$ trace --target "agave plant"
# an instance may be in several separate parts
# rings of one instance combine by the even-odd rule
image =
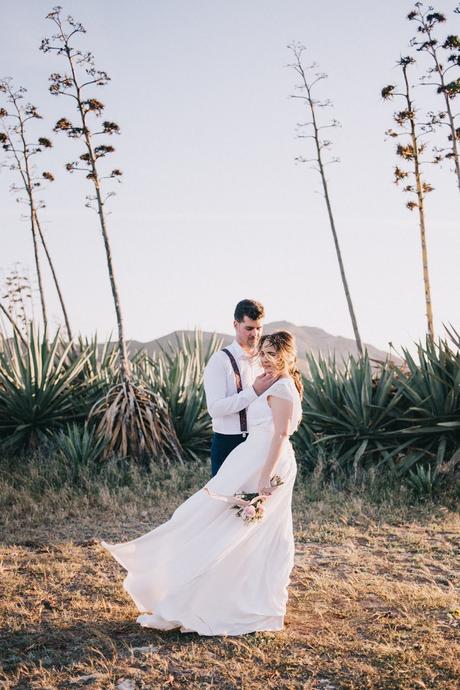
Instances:
[[[348,471],[352,469],[356,475],[359,466],[387,464],[392,467],[397,456],[411,443],[409,439],[395,444],[395,439],[387,437],[390,432],[398,427],[402,394],[395,386],[395,373],[392,367],[382,366],[377,373],[373,370],[367,353],[357,360],[350,356],[344,369],[339,369],[334,358],[327,360],[320,356],[317,360],[313,355],[307,355],[311,379],[305,379],[303,417],[304,436],[312,433],[316,436],[315,444],[320,444],[338,459],[341,469]],[[311,447],[311,435],[307,440]]]
[[[443,463],[460,447],[460,352],[453,353],[446,341],[441,339],[437,342],[427,337],[425,346],[418,345],[418,363],[407,350],[403,349],[406,362],[407,374],[396,378],[395,384],[402,398],[404,413],[400,419],[402,427],[398,433],[401,438],[411,438],[411,445],[419,449],[418,454],[411,454],[404,462],[401,469],[403,473],[424,456],[431,459],[438,465]]]
[[[214,335],[205,347],[202,334],[196,330],[193,336],[183,333],[181,339],[177,336],[175,341],[171,342],[153,359],[145,358],[139,364],[150,385],[156,390],[167,403],[177,437],[181,445],[184,457],[192,459],[201,459],[210,453],[211,420],[207,411],[203,383],[203,373],[205,365],[212,354],[222,346],[222,339]]]
[[[167,463],[173,458],[182,463],[181,449],[171,419],[168,408],[162,398],[142,382],[127,381],[122,377],[113,385],[93,407],[88,417],[88,422],[95,424],[97,437],[106,440],[104,458],[113,454],[125,457],[131,456],[141,460],[151,459],[160,463]]]
[[[65,424],[82,416],[75,403],[82,385],[76,380],[84,367],[88,356],[84,351],[70,363],[68,359],[71,344],[63,341],[58,332],[50,343],[45,334],[41,336],[31,326],[25,346],[16,334],[8,341],[4,341],[0,354],[0,433],[3,438],[3,444],[13,450],[18,450],[37,446],[40,440],[47,438],[57,429]]]
[[[354,470],[355,476],[359,465],[379,467],[384,466],[401,476],[407,475],[414,467],[427,462],[439,468],[450,467],[455,473],[459,464],[450,462],[460,445],[460,353],[452,352],[445,341],[435,342],[427,337],[426,347],[418,346],[418,363],[404,348],[405,364],[400,368],[384,362],[376,373],[372,371],[367,356],[357,361],[350,357],[344,371],[338,370],[334,360],[308,358],[312,378],[304,380],[305,390],[303,423],[295,441],[303,446],[308,459],[314,458],[313,447],[319,445],[347,471]]]
[[[418,465],[413,469],[409,470],[407,478],[407,482],[415,496],[419,498],[433,497],[439,490],[442,482],[437,466],[428,465]]]
[[[90,468],[94,467],[104,451],[106,442],[105,438],[98,438],[94,428],[90,428],[87,424],[82,425],[75,422],[67,425],[65,429],[59,431],[54,438],[55,444],[59,454],[67,463],[71,469],[74,480],[78,478],[80,470],[85,467]]]

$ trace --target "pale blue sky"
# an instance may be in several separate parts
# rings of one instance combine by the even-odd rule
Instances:
[[[330,189],[352,295],[363,339],[378,346],[409,344],[426,330],[417,217],[404,208],[405,196],[393,185],[394,143],[384,139],[397,104],[381,102],[380,88],[400,80],[396,60],[405,53],[415,26],[404,19],[414,3],[398,0],[313,3],[299,0],[158,0],[133,2],[73,0],[63,3],[65,12],[73,14],[89,30],[80,45],[95,52],[97,66],[108,71],[113,81],[95,94],[106,103],[106,117],[119,123],[123,135],[108,141],[117,147],[110,161],[125,172],[111,205],[110,230],[128,337],[146,341],[177,329],[194,327],[231,332],[233,306],[240,298],[253,297],[265,303],[268,321],[283,319],[352,338],[349,319],[318,178],[314,172],[294,163],[295,155],[308,152],[303,142],[295,138],[295,123],[305,119],[300,102],[289,99],[295,79],[287,44],[295,40],[307,45],[306,61],[316,61],[329,76],[318,93],[335,101],[331,115],[341,121],[342,129],[332,131],[340,164],[329,168]],[[41,169],[51,169],[58,179],[46,194],[47,208],[43,216],[75,331],[104,335],[116,327],[97,216],[83,207],[84,194],[91,190],[85,179],[65,173],[62,165],[80,154],[80,144],[53,134],[54,150],[37,158]],[[47,93],[48,74],[63,68],[59,58],[38,52],[39,42],[53,27],[44,17],[53,5],[42,0],[1,0],[3,20],[0,25],[1,76],[10,76],[28,88],[30,98],[46,117],[39,129],[46,136],[58,117],[72,115],[70,99],[56,99]],[[446,166],[429,173],[436,190],[427,200],[427,225],[436,330],[442,334],[441,321],[458,323],[458,275],[460,255],[459,199],[454,176]],[[33,271],[30,232],[9,189],[9,172],[0,173],[1,228],[0,269],[7,270],[18,260]],[[459,32],[459,16],[452,13],[456,0],[445,0],[435,6],[449,15],[449,33]],[[443,106],[430,91],[417,89],[419,107]],[[51,311],[59,318],[58,305],[47,278]]]

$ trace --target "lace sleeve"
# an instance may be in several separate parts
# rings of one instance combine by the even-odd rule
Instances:
[[[276,381],[267,391],[267,397],[272,396],[278,397],[292,402],[293,400],[292,392],[289,385],[288,385],[283,381]]]

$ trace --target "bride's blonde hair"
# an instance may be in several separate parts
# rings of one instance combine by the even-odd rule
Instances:
[[[258,346],[259,353],[266,342],[274,348],[277,354],[276,359],[272,358],[273,364],[276,370],[280,372],[287,369],[295,384],[301,398],[303,397],[303,387],[302,376],[297,364],[297,353],[295,339],[293,335],[287,331],[278,331],[271,334],[263,335],[260,339]]]

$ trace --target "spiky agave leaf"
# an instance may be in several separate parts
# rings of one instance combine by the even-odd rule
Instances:
[[[449,327],[444,324],[443,324],[449,338],[456,348],[460,349],[460,332],[457,330],[455,328],[452,324],[449,324]]]
[[[117,376],[118,370],[118,351],[111,343],[109,338],[102,344],[97,343],[97,338],[95,334],[91,339],[79,336],[78,341],[70,351],[68,355],[69,361],[73,361],[74,357],[79,357],[81,352],[86,352],[88,356],[82,369],[79,373],[77,379],[82,385],[81,392],[82,394],[76,402],[86,417],[94,404],[103,396]]]

